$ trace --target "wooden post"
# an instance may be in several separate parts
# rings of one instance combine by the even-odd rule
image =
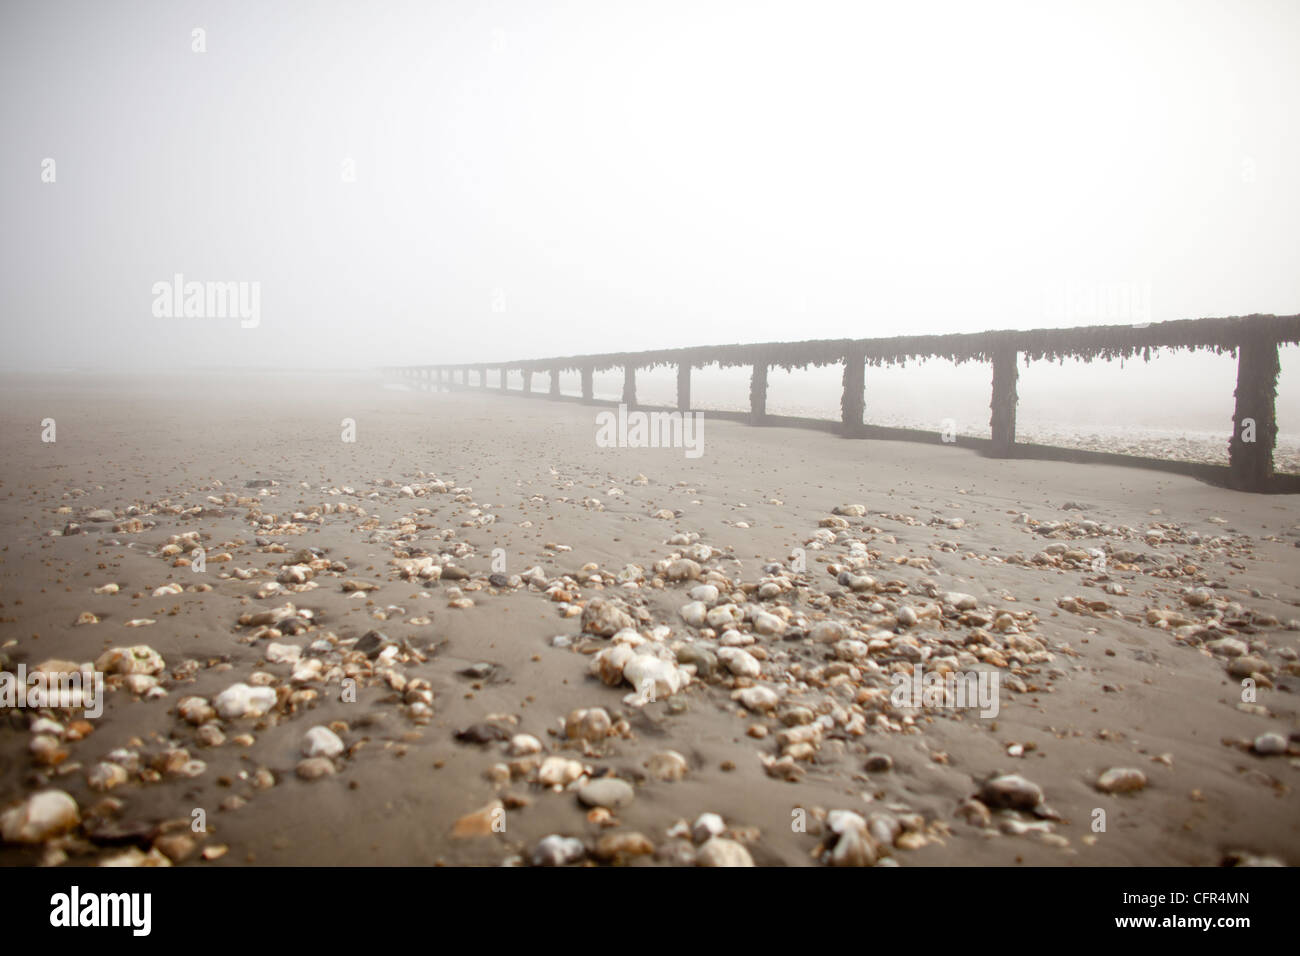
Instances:
[[[636,404],[636,365],[629,364],[624,367],[625,375],[622,398],[622,402],[632,409]]]
[[[686,361],[678,364],[677,377],[677,408],[684,413],[690,410],[691,394],[691,379],[692,365]]]
[[[508,367],[501,365],[499,387],[502,392],[508,391]]]
[[[550,369],[550,382],[549,397],[552,399],[557,399],[561,397],[560,384],[560,370],[557,366]]]
[[[762,425],[766,418],[766,401],[768,386],[768,365],[761,362],[755,362],[752,371],[750,389],[750,424],[755,425]]]
[[[581,367],[581,387],[583,400],[589,402],[593,400],[594,391],[593,386],[594,366],[589,364]]]
[[[1273,456],[1277,435],[1275,402],[1277,377],[1280,371],[1277,342],[1268,339],[1246,338],[1238,346],[1238,373],[1235,394],[1234,426],[1229,445],[1230,479],[1232,487],[1246,491],[1264,491],[1273,481]]]
[[[993,356],[992,367],[993,371],[990,426],[991,430],[993,457],[1012,457],[1015,440],[1017,402],[1018,398],[1016,387],[1018,378],[1017,351],[1010,347],[997,349]]]
[[[532,384],[533,370],[526,367],[522,369],[523,381],[523,393],[530,396],[532,389]]]
[[[479,385],[481,389],[487,389],[487,367],[480,367],[478,371],[479,373]]]
[[[843,375],[843,391],[841,404],[842,414],[842,433],[844,437],[852,438],[861,437],[863,433],[863,418],[865,407],[864,393],[865,387],[865,351],[858,346],[846,352]]]

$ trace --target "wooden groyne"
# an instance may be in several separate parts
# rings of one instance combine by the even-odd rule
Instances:
[[[510,372],[522,374],[523,394],[534,395],[533,375],[549,374],[548,398],[561,399],[560,374],[577,371],[581,378],[581,401],[600,404],[593,396],[593,374],[614,369],[623,371],[622,402],[637,408],[636,374],[639,369],[677,367],[677,410],[691,411],[691,371],[699,367],[752,367],[749,413],[708,412],[712,416],[765,424],[799,425],[836,430],[849,438],[883,438],[939,442],[942,436],[932,431],[874,426],[864,422],[866,369],[928,359],[988,363],[992,371],[990,439],[957,437],[953,443],[976,448],[991,456],[1116,462],[1185,473],[1232,488],[1250,491],[1300,491],[1300,477],[1274,473],[1273,456],[1277,434],[1275,403],[1280,345],[1300,343],[1300,316],[1251,315],[1146,324],[849,339],[708,346],[482,363],[448,364],[390,367],[384,372],[441,386],[488,388],[488,372],[499,371],[499,389],[506,392]],[[1151,356],[1161,349],[1235,354],[1238,368],[1228,466],[1175,461],[1018,443],[1015,439],[1019,362],[1081,360],[1086,362]],[[792,369],[843,365],[840,423],[768,414],[766,405],[770,368]]]

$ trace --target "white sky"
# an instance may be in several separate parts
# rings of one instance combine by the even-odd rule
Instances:
[[[298,367],[487,360],[722,342],[875,335],[1300,311],[1300,2],[871,3],[641,2],[17,2],[0,5],[0,305],[6,367],[257,365]],[[260,325],[243,329],[237,318],[154,318],[152,286],[178,272],[193,280],[260,282]],[[1133,303],[1110,314],[1087,305],[1087,293]],[[191,52],[192,28],[206,28],[206,53]],[[56,160],[57,182],[40,181],[44,158]],[[1062,310],[1063,288],[1086,294]],[[357,181],[343,182],[342,163],[351,158]]]

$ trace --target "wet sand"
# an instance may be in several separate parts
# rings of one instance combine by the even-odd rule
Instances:
[[[1188,478],[1115,467],[988,459],[955,447],[843,440],[825,433],[706,420],[704,450],[597,448],[594,409],[571,403],[469,392],[432,393],[387,387],[377,377],[271,373],[156,377],[8,375],[1,385],[0,648],[9,664],[95,660],[109,648],[148,645],[164,660],[155,689],[111,675],[104,713],[80,740],[67,712],[32,733],[33,711],[7,710],[0,725],[0,807],[55,788],[76,800],[81,822],[65,834],[0,848],[3,864],[163,860],[202,865],[498,864],[529,859],[546,835],[578,837],[590,861],[602,836],[636,830],[655,851],[628,837],[617,862],[689,862],[701,851],[673,827],[715,812],[757,865],[818,865],[838,838],[821,824],[826,811],[846,809],[872,820],[869,858],[899,865],[1208,865],[1235,854],[1300,863],[1300,753],[1295,696],[1300,619],[1300,500],[1217,490]],[[904,713],[888,704],[889,674],[923,660],[998,671],[1003,679],[997,718],[942,707]],[[641,642],[689,667],[690,684],[643,706],[589,672],[598,651]],[[730,673],[717,652],[728,627],[690,627],[679,612],[710,574],[738,608],[733,640],[762,668],[756,679]],[[270,714],[191,723],[177,704],[259,680],[278,692]],[[601,811],[577,799],[584,782],[608,773],[633,785],[632,802]],[[564,737],[564,717],[577,708],[605,708],[612,732],[586,744]],[[1000,809],[984,783],[999,774],[1018,774],[1042,790],[1019,809]],[[583,635],[596,601],[620,601],[637,634]],[[302,769],[304,735],[316,725],[333,727],[345,751]],[[577,760],[583,779],[558,792],[537,782],[541,760]],[[1140,769],[1147,785],[1134,793],[1100,793],[1095,782],[1110,768]],[[274,635],[238,620],[289,603],[304,610]],[[186,541],[164,554],[169,538],[198,531],[207,562],[201,574],[184,565]],[[431,556],[442,578],[403,580],[392,561]],[[272,642],[323,662],[316,673],[266,659]],[[479,724],[528,739],[464,743],[455,734]],[[127,769],[125,782],[97,791],[87,781],[104,761]],[[757,683],[781,698],[769,713],[733,698]],[[349,645],[375,629],[395,646],[373,658]],[[656,778],[665,750],[686,758],[683,780]],[[1258,681],[1258,701],[1245,704],[1234,668]],[[691,576],[676,582],[654,564],[675,557]],[[1284,753],[1252,752],[1264,734],[1281,735]],[[845,623],[841,641],[813,636],[825,620]],[[762,609],[781,620],[777,633],[755,633]],[[781,732],[813,726],[806,749]],[[42,419],[57,420],[57,441],[41,442]],[[339,699],[346,676],[357,680],[356,702]],[[341,441],[343,419],[355,420],[356,442]],[[195,808],[206,812],[207,832],[191,831]],[[795,548],[806,553],[806,572],[790,569]]]

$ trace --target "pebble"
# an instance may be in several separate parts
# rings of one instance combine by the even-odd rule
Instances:
[[[153,842],[153,849],[165,856],[173,863],[180,863],[192,856],[197,849],[197,841],[186,832],[160,834]]]
[[[1225,637],[1205,643],[1205,648],[1215,654],[1230,657],[1240,657],[1249,653],[1249,647],[1245,642],[1235,638]]]
[[[738,625],[743,622],[743,611],[733,603],[726,603],[709,609],[706,615],[706,622],[711,628],[722,629]]]
[[[500,800],[494,800],[484,806],[458,819],[453,827],[451,836],[456,839],[463,839],[489,836],[495,832],[498,825],[503,819],[504,805]]]
[[[1096,783],[1097,789],[1105,793],[1119,793],[1134,792],[1144,789],[1147,784],[1147,778],[1141,770],[1130,768],[1112,768],[1102,773]]]
[[[240,682],[232,685],[218,695],[213,703],[218,714],[225,719],[262,716],[275,705],[277,698],[275,690],[268,687],[256,687]]]
[[[541,741],[535,736],[528,734],[517,734],[512,737],[508,745],[508,753],[512,756],[526,756],[539,753],[542,749]]]
[[[718,663],[716,655],[707,649],[698,645],[684,644],[676,652],[676,658],[681,665],[694,666],[699,677],[707,679],[715,673]]]
[[[538,771],[538,780],[543,786],[554,787],[564,787],[582,777],[585,772],[585,768],[579,761],[559,756],[549,756],[543,761]]]
[[[653,843],[639,831],[622,831],[602,835],[597,841],[592,855],[605,863],[627,857],[650,855],[656,852]]]
[[[776,708],[780,702],[780,697],[776,692],[765,686],[757,685],[744,688],[733,693],[733,699],[738,700],[747,709],[752,711],[767,712]]]
[[[652,755],[647,762],[647,769],[651,777],[657,780],[668,782],[678,782],[685,778],[689,769],[689,763],[683,755],[673,750],[665,750]]]
[[[870,867],[876,864],[878,857],[878,850],[873,839],[866,831],[865,822],[860,826],[847,826],[839,835],[826,860],[833,867]]]
[[[994,777],[984,784],[980,794],[980,800],[990,808],[1032,811],[1042,804],[1044,797],[1040,787],[1022,776],[1014,774],[1005,774]]]
[[[576,862],[584,857],[586,852],[583,843],[575,838],[558,835],[549,835],[540,841],[530,855],[530,861],[533,866],[561,866]]]
[[[1252,748],[1256,754],[1263,756],[1283,755],[1287,752],[1287,740],[1281,734],[1274,732],[1270,732],[1259,735],[1253,742]]]
[[[158,850],[151,848],[147,853],[137,847],[133,847],[99,860],[98,866],[119,868],[130,867],[171,867],[171,861]]]
[[[700,815],[690,828],[690,834],[695,843],[700,844],[725,832],[726,826],[722,817],[715,813],[707,812]]]
[[[494,723],[483,722],[472,725],[465,729],[456,732],[454,736],[459,741],[463,743],[482,744],[508,740],[510,736],[506,730]]]
[[[269,663],[276,663],[297,662],[301,656],[302,648],[296,645],[280,644],[272,642],[266,648],[266,658]]]
[[[377,630],[369,630],[353,644],[353,650],[365,654],[367,658],[375,659],[388,647],[395,646],[395,642],[382,632]]]
[[[691,559],[681,558],[673,561],[669,564],[665,572],[665,577],[670,581],[696,580],[702,576],[702,569],[699,563]]]
[[[701,844],[696,854],[696,862],[698,866],[709,867],[753,867],[754,863],[749,851],[741,844],[733,840],[715,837]]]
[[[1272,673],[1274,669],[1273,665],[1261,657],[1249,654],[1234,658],[1228,667],[1228,671],[1232,676],[1240,678],[1250,677],[1257,673],[1266,675]]]
[[[890,755],[883,753],[873,753],[868,756],[864,765],[864,769],[869,772],[879,773],[891,771],[893,767],[893,760]]]
[[[217,717],[217,712],[205,698],[194,696],[189,696],[180,700],[177,705],[177,713],[183,719],[197,727]]]
[[[743,649],[735,647],[723,647],[718,650],[717,655],[718,660],[736,676],[754,678],[760,676],[762,671],[761,665],[757,659]]]
[[[66,792],[59,790],[47,790],[32,795],[22,803],[0,814],[0,834],[6,842],[31,844],[42,842],[71,830],[80,823],[80,813],[76,801]]]
[[[693,627],[703,627],[706,622],[709,608],[704,601],[696,600],[682,606],[679,610],[679,614],[683,621]]]
[[[96,669],[107,674],[118,674],[129,675],[134,674],[155,675],[165,671],[165,662],[161,655],[146,644],[137,646],[112,648],[100,655],[95,664]]]
[[[812,627],[808,637],[815,643],[834,643],[849,637],[852,633],[846,624],[838,620],[822,621]]]
[[[614,777],[605,777],[591,781],[578,790],[577,797],[582,804],[589,807],[604,807],[610,809],[618,809],[632,802],[635,796],[634,788],[625,781]]]
[[[105,762],[99,762],[90,772],[87,776],[87,782],[91,789],[98,791],[108,791],[127,782],[129,778],[128,771],[123,767],[115,763]]]
[[[28,748],[36,765],[51,767],[56,766],[66,760],[70,753],[62,746],[58,738],[50,735],[41,734],[33,737],[29,743]]]
[[[308,730],[305,735],[302,747],[302,754],[307,758],[320,757],[333,758],[343,753],[345,746],[343,742],[334,731],[325,726],[317,725]]]
[[[334,774],[336,770],[331,759],[323,756],[315,756],[303,759],[296,765],[296,773],[299,778],[310,781]]]
[[[635,628],[636,622],[629,614],[612,601],[593,598],[582,612],[582,630],[601,636],[609,637],[626,628]]]
[[[568,739],[592,741],[603,740],[610,733],[612,722],[606,709],[600,707],[576,709],[565,718],[565,735]]]
[[[972,595],[961,592],[945,592],[940,597],[942,603],[949,605],[959,610],[974,610],[978,605],[978,600]]]
[[[687,592],[692,601],[701,603],[707,606],[700,610],[701,621],[708,606],[712,606],[718,602],[720,595],[718,587],[712,584],[701,584],[693,587]]]
[[[622,677],[640,693],[653,682],[655,699],[671,696],[689,684],[690,676],[686,670],[674,664],[649,654],[638,654],[634,653],[622,668]]]

